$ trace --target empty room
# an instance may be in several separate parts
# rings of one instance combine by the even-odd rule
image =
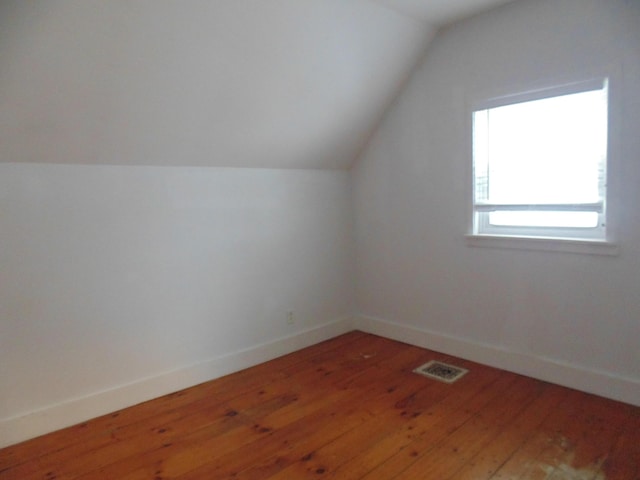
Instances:
[[[640,0],[0,0],[0,480],[332,479],[403,480],[640,480]]]

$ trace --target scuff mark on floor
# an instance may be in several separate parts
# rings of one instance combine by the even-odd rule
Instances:
[[[580,469],[578,469],[567,463],[562,463],[556,466],[548,465],[539,465],[546,475],[543,480],[606,480],[606,476],[602,468],[605,459],[601,459],[596,463]]]

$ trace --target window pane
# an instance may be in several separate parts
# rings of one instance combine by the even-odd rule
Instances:
[[[489,180],[488,201],[499,203],[565,203],[598,202],[601,198],[601,178],[604,174],[604,162],[606,154],[606,98],[601,91],[592,91],[495,108],[488,111],[488,174]]]

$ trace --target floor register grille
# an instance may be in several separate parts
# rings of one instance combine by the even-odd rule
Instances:
[[[463,368],[451,365],[440,361],[433,360],[413,370],[412,372],[447,383],[452,383],[458,380],[468,373],[468,370]]]

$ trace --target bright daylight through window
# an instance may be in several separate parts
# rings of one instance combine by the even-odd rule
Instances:
[[[608,92],[606,78],[515,96],[494,99],[483,103],[473,111],[473,234],[605,241],[606,237],[606,195],[608,116]]]

